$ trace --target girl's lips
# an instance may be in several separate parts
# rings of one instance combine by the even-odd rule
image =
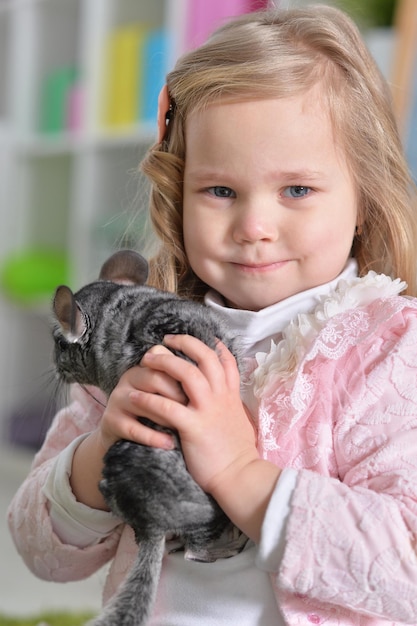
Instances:
[[[278,261],[263,263],[239,263],[237,262],[233,263],[237,268],[242,270],[242,271],[255,273],[272,271],[280,268],[289,262],[286,260],[284,261]]]

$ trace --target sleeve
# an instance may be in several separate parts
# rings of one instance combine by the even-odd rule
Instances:
[[[334,366],[333,379],[325,381],[334,391],[334,449],[340,478],[331,478],[306,469],[297,470],[297,477],[285,530],[285,548],[282,558],[271,559],[268,564],[279,590],[355,613],[413,624],[417,621],[417,325],[416,312],[408,314],[406,309],[389,328],[348,352]]]
[[[81,442],[87,435],[81,435],[65,448],[58,456],[50,471],[46,482],[43,491],[49,502],[49,512],[53,530],[62,542],[82,548],[100,542],[106,537],[120,524],[121,520],[109,512],[93,509],[77,501],[71,489],[70,479],[73,456],[76,449]]]
[[[262,526],[260,542],[258,548],[258,552],[257,563],[260,568],[269,571],[277,571],[282,558],[285,546],[285,533],[286,525],[290,509],[290,503],[296,484],[297,476],[297,472],[290,468],[286,468],[281,473],[269,503]]]
[[[85,547],[78,547],[62,541],[55,532],[50,513],[50,503],[44,488],[60,453],[78,437],[93,430],[97,425],[102,415],[103,410],[98,390],[93,390],[93,397],[86,391],[76,386],[73,390],[73,402],[57,414],[41,449],[35,457],[29,474],[11,502],[8,512],[9,529],[18,551],[28,567],[39,578],[52,581],[65,582],[83,579],[95,572],[113,557],[116,551],[121,531],[120,525],[101,541]]]

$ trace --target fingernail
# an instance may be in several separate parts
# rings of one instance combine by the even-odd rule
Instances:
[[[175,443],[172,437],[168,437],[164,440],[163,444],[163,448],[166,450],[171,450],[175,449]]]

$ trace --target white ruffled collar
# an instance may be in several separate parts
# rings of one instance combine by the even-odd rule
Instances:
[[[239,338],[239,348],[243,357],[254,358],[257,352],[269,351],[272,338],[277,343],[281,338],[282,332],[299,313],[310,312],[320,303],[322,298],[333,292],[340,280],[349,280],[357,277],[357,263],[351,257],[340,275],[331,281],[296,294],[258,311],[244,310],[227,307],[222,296],[213,290],[206,293],[205,304],[214,309],[219,316],[224,319],[227,325],[234,335]]]
[[[398,295],[408,286],[398,278],[394,280],[385,275],[370,271],[367,275],[347,280],[340,280],[337,285],[329,294],[322,296],[314,309],[307,313],[299,313],[282,332],[282,338],[277,344],[272,340],[269,352],[260,352],[256,353],[257,367],[253,373],[254,391],[257,396],[264,386],[267,375],[273,369],[275,375],[285,379],[292,374],[320,332],[331,318],[342,312],[369,304],[377,299]]]

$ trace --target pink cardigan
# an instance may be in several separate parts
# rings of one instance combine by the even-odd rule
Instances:
[[[323,321],[318,315],[311,328],[302,324],[269,354],[259,358],[259,366],[255,374],[255,390],[260,397],[259,418],[259,446],[261,455],[282,466],[297,470],[297,480],[286,527],[284,556],[275,563],[273,555],[266,555],[261,543],[258,564],[271,572],[280,609],[288,625],[323,624],[330,626],[384,626],[405,623],[417,625],[417,301],[394,295],[330,315]],[[73,404],[58,414],[42,449],[35,458],[31,473],[13,500],[9,512],[10,528],[18,549],[29,568],[40,578],[57,581],[84,579],[113,558],[104,593],[105,599],[112,595],[125,576],[135,556],[134,540],[130,529],[120,526],[101,543],[82,549],[62,544],[52,531],[47,502],[41,490],[56,455],[77,436],[94,428],[101,417],[102,408],[80,390]],[[273,512],[271,504],[267,514],[269,524]]]

